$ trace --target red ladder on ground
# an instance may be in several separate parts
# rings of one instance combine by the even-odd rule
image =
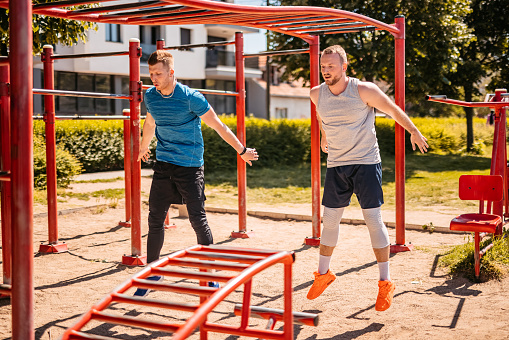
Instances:
[[[211,245],[207,246],[198,245],[176,252],[150,264],[142,270],[118,286],[107,296],[94,306],[73,326],[66,330],[62,339],[120,339],[90,332],[102,323],[140,328],[149,330],[173,333],[172,339],[185,339],[199,327],[201,340],[207,339],[207,332],[214,332],[268,339],[293,339],[293,322],[306,325],[318,325],[318,315],[309,313],[292,313],[292,267],[295,257],[293,252],[228,247]],[[273,309],[251,306],[252,278],[262,271],[277,264],[284,264],[284,310]],[[234,307],[235,315],[240,315],[240,325],[229,325],[206,321],[208,314],[229,295],[244,284],[242,304]],[[121,308],[115,308],[116,304],[132,306],[142,306],[193,313],[185,322],[175,323],[165,321],[183,319],[180,315],[176,318],[162,317],[157,320],[135,317],[129,312],[122,315],[113,312]],[[173,295],[176,300],[158,300],[146,297],[137,297],[125,293],[131,288],[142,288],[160,291],[178,293]],[[268,319],[266,330],[249,326],[249,316]],[[154,275],[164,276],[166,282],[158,282],[145,279]],[[274,330],[275,321],[282,321],[284,325],[283,330]],[[208,281],[221,282],[221,288],[208,287]],[[193,298],[188,296],[194,296],[197,303],[188,303]],[[144,313],[145,316],[157,313]]]

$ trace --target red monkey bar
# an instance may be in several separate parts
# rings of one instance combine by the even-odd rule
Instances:
[[[205,246],[198,245],[176,252],[152,263],[116,288],[86,313],[71,327],[64,334],[61,340],[72,339],[102,339],[101,335],[82,331],[92,321],[119,325],[139,327],[173,333],[174,340],[187,338],[196,328],[200,326],[200,339],[207,339],[208,333],[213,332],[243,336],[287,340],[293,339],[293,322],[314,326],[318,325],[318,315],[310,313],[292,313],[292,267],[294,260],[294,252],[213,246]],[[255,275],[277,264],[283,264],[284,309],[274,309],[251,306],[252,282]],[[187,318],[178,316],[186,321],[179,323],[163,322],[147,318],[153,313],[146,313],[140,317],[131,317],[112,313],[108,307],[116,303],[122,303],[132,307],[143,306],[162,308],[170,311],[191,312],[191,316]],[[207,315],[232,292],[240,289],[244,285],[242,305],[234,305],[235,315],[241,316],[240,325],[227,325],[222,323],[207,321]],[[165,300],[134,297],[125,293],[130,289],[137,287],[168,292],[165,296]],[[261,329],[249,325],[249,316],[264,318],[269,320],[269,328]],[[195,302],[182,303],[180,298],[175,301],[169,300],[172,292],[193,297]],[[164,276],[168,282],[158,282],[145,279],[153,275]],[[224,283],[222,288],[207,287],[207,281],[214,281]],[[283,330],[273,330],[275,321],[282,321],[284,325]]]

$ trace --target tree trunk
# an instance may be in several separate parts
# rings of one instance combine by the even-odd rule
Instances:
[[[470,107],[464,107],[465,115],[466,113],[467,131],[467,152],[471,152],[473,145],[474,141],[473,120],[474,112],[474,108]],[[473,88],[469,86],[468,87],[464,87],[465,95],[465,101],[467,102],[471,102],[472,100],[473,92]]]

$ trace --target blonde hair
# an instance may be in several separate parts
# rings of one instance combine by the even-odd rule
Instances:
[[[174,69],[174,61],[173,56],[169,51],[163,50],[157,50],[149,56],[148,61],[147,60],[148,65],[152,66],[160,62],[171,70]]]
[[[346,53],[344,49],[339,45],[332,45],[334,46],[330,46],[323,50],[321,54],[322,56],[326,54],[337,54],[339,55],[341,64],[347,63],[348,65],[348,61]]]

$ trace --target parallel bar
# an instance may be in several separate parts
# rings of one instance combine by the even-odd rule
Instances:
[[[192,260],[183,260],[175,258],[171,258],[173,259],[169,259],[169,263],[175,264],[181,266],[185,266],[197,268],[210,269],[224,270],[237,271],[242,271],[250,266],[248,264],[228,263],[219,263],[214,261]]]
[[[11,285],[9,284],[0,284],[0,294],[11,295],[12,289]]]
[[[166,46],[162,49],[174,49],[178,50],[194,48],[202,47],[206,47],[208,48],[218,46],[222,46],[235,44],[235,40],[231,41],[215,42],[211,43],[197,44],[179,45],[175,46]]]
[[[246,261],[246,263],[253,263],[262,260],[268,256],[258,256],[246,255],[228,254],[215,252],[197,251],[189,251],[186,253],[186,257],[206,259],[220,259],[226,261],[237,261],[241,262]]]
[[[189,294],[208,297],[214,293],[219,289],[205,286],[186,286],[179,284],[165,283],[155,282],[150,280],[138,279],[133,279],[132,284],[133,286],[142,288],[173,292],[184,294]]]
[[[227,276],[215,273],[199,272],[194,272],[179,270],[172,270],[164,268],[153,268],[151,273],[154,275],[159,275],[175,277],[181,278],[202,280],[203,281],[212,281],[227,282],[233,278],[233,276]]]
[[[56,121],[57,120],[122,120],[127,121],[131,118],[128,116],[120,116],[108,115],[96,116],[74,115],[70,115],[68,116],[55,116]],[[43,120],[45,116],[35,115],[37,116],[33,116],[33,119],[38,120]],[[142,116],[141,119],[145,119],[145,116]]]
[[[181,325],[165,323],[146,320],[140,319],[135,317],[127,316],[118,316],[98,311],[93,311],[92,316],[93,319],[115,324],[120,324],[128,326],[132,326],[136,327],[154,329],[169,332],[173,332],[178,330]]]
[[[54,55],[53,54],[52,59],[77,59],[81,58],[100,57],[119,56],[128,55],[130,51],[119,51],[117,52],[104,52],[92,53],[80,54],[60,55]]]
[[[118,340],[118,338],[115,338],[98,335],[75,331],[71,331],[68,338],[70,340]]]
[[[8,65],[9,63],[9,58],[5,56],[0,56],[0,65]]]
[[[195,312],[199,307],[199,305],[172,302],[153,299],[148,299],[140,297],[130,296],[123,294],[114,293],[112,296],[113,299],[112,302],[131,304],[141,305],[150,307],[170,309],[188,312]]]
[[[149,1],[141,1],[137,3],[127,4],[114,5],[110,6],[103,6],[99,7],[82,9],[74,10],[71,16],[85,14],[107,13],[119,10],[144,8],[156,6],[160,6],[165,3],[158,0],[151,0]]]
[[[234,91],[213,90],[205,89],[193,88],[193,90],[195,90],[200,92],[203,94],[226,95],[237,96],[238,96],[238,93]],[[153,85],[142,85],[143,89],[148,89],[153,87]]]
[[[258,53],[248,54],[244,54],[244,58],[254,57],[263,56],[285,55],[295,54],[308,53],[309,53],[309,49],[296,49],[294,50],[274,51],[267,51]]]
[[[101,93],[87,92],[75,91],[55,90],[37,89],[33,88],[33,94],[50,95],[68,96],[75,97],[84,97],[97,98],[120,99],[129,99],[132,97],[128,95],[116,94]]]
[[[90,4],[91,2],[92,1],[82,0],[65,0],[63,1],[56,1],[47,3],[35,4],[33,6],[33,10],[37,10],[44,9],[62,7],[68,7],[86,4]],[[94,0],[93,3],[107,2],[113,0]]]

